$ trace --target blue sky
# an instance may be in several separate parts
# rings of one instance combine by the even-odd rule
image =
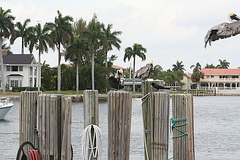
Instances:
[[[130,67],[130,62],[123,62],[123,57],[125,48],[131,46],[135,43],[140,43],[147,49],[146,60],[142,62],[139,57],[136,61],[136,70],[153,59],[154,65],[158,64],[162,66],[164,70],[172,69],[172,65],[176,63],[177,60],[182,61],[188,73],[193,71],[189,67],[199,61],[203,68],[207,63],[217,65],[220,59],[222,60],[226,59],[230,64],[230,68],[235,68],[240,67],[240,35],[223,40],[220,40],[212,43],[212,46],[204,48],[204,38],[208,30],[214,26],[223,22],[228,22],[228,13],[233,12],[240,15],[240,11],[238,6],[240,6],[240,1],[234,0],[223,1],[215,0],[203,0],[199,1],[193,0],[171,0],[167,1],[159,0],[89,0],[39,0],[0,0],[0,5],[5,9],[11,9],[12,15],[16,17],[15,22],[22,22],[29,17],[31,20],[30,26],[34,26],[39,22],[43,24],[46,22],[52,22],[57,14],[57,10],[61,11],[63,15],[70,15],[76,20],[82,18],[88,22],[92,17],[95,12],[100,22],[106,24],[113,23],[113,30],[118,30],[124,32],[119,37],[122,41],[121,47],[120,51],[116,50],[111,51],[108,55],[114,54],[119,57],[114,64],[126,67]],[[50,50],[42,56],[42,61],[46,60],[46,62],[52,66],[57,66],[57,51]],[[14,53],[20,53],[20,40],[19,38],[11,48]],[[38,60],[37,51],[34,51],[35,58]],[[24,53],[28,53],[27,47]],[[63,60],[62,63],[68,63]]]

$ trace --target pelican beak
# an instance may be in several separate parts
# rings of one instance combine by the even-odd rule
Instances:
[[[238,16],[234,13],[230,13],[229,16],[229,20],[232,22],[234,22],[235,19],[237,21],[240,20],[240,17]]]

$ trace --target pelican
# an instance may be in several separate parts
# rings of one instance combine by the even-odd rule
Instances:
[[[232,23],[227,23],[225,22],[211,28],[207,33],[204,40],[205,42],[205,49],[207,45],[208,42],[211,47],[211,42],[220,39],[224,39],[229,37],[234,36],[240,33],[240,17],[238,16],[234,13],[230,13],[228,17],[231,22]]]
[[[134,78],[141,78],[141,80],[146,80],[150,75],[153,69],[153,61],[150,62],[150,63],[143,67],[142,67],[138,70],[136,72],[134,76],[136,77]]]
[[[114,74],[116,75],[110,75],[108,79],[109,85],[113,88],[119,90],[119,89],[123,89],[124,87],[121,83],[121,77],[123,73],[123,71],[121,68],[120,70],[116,70],[118,71]]]

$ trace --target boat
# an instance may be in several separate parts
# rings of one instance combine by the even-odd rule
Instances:
[[[14,104],[10,101],[9,100],[8,98],[0,98],[0,119],[4,119],[4,118],[12,107],[13,107]]]

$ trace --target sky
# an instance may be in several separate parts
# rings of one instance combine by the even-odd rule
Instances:
[[[120,50],[115,49],[108,53],[109,58],[113,54],[118,56],[117,60],[113,63],[126,68],[133,64],[132,60],[124,62],[123,59],[126,47],[132,47],[134,43],[138,43],[147,49],[146,60],[142,61],[138,56],[136,59],[136,70],[153,60],[154,65],[160,65],[165,70],[172,69],[177,60],[182,62],[187,72],[192,73],[190,66],[199,62],[203,69],[207,63],[215,65],[219,64],[219,59],[226,60],[230,63],[230,68],[236,68],[240,67],[240,35],[225,39],[212,42],[212,46],[204,47],[204,38],[208,30],[214,26],[224,22],[229,22],[228,18],[228,14],[232,12],[240,15],[240,0],[234,0],[223,1],[215,0],[164,0],[86,0],[9,0],[0,0],[0,5],[4,10],[11,9],[11,15],[16,17],[15,22],[22,22],[29,17],[31,20],[30,26],[35,26],[38,22],[43,25],[47,22],[53,22],[58,10],[65,16],[69,15],[73,17],[75,21],[82,18],[89,23],[95,12],[99,21],[105,24],[113,24],[113,31],[123,31],[119,38],[122,41]],[[44,61],[51,66],[57,66],[57,50],[53,51],[50,48],[48,53],[44,53],[41,58],[42,63]],[[15,54],[21,54],[21,42],[19,37],[11,47],[11,51]],[[34,50],[35,59],[38,61],[38,51]],[[25,54],[29,53],[29,49],[25,48]],[[62,57],[62,63],[70,63],[64,61],[64,57]]]

